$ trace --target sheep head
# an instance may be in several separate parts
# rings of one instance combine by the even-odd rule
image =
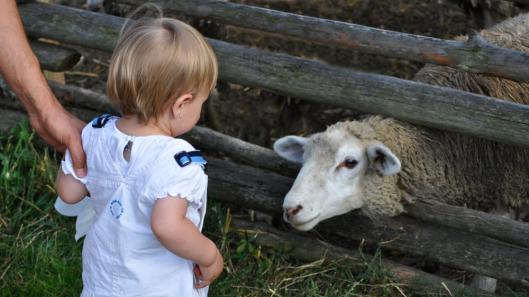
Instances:
[[[372,191],[365,188],[373,188],[373,184],[382,183],[383,178],[396,175],[401,169],[400,161],[389,148],[375,139],[371,128],[360,122],[342,122],[329,127],[325,132],[314,134],[310,137],[286,136],[277,140],[274,144],[274,149],[281,157],[294,162],[301,163],[302,167],[292,187],[285,197],[283,205],[285,220],[298,230],[307,231],[316,226],[321,221],[357,209],[378,209],[372,196]]]

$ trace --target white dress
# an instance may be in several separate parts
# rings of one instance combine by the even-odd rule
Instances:
[[[207,288],[198,290],[194,288],[193,263],[172,253],[160,243],[152,232],[150,223],[152,210],[156,200],[168,196],[185,198],[189,201],[186,217],[201,230],[204,218],[206,203],[207,177],[201,164],[192,163],[188,166],[182,167],[175,161],[175,155],[182,151],[194,151],[193,147],[185,141],[166,136],[131,137],[119,131],[116,125],[117,117],[110,117],[102,127],[94,127],[97,119],[85,127],[82,133],[83,146],[87,157],[88,176],[81,179],[75,176],[68,151],[62,164],[62,169],[65,174],[71,174],[86,185],[91,196],[74,205],[68,205],[58,199],[55,206],[59,212],[68,215],[78,215],[76,238],[81,236],[87,231],[82,253],[83,271],[82,275],[83,285],[82,297],[132,296],[145,297],[172,297],[207,296]],[[126,161],[123,156],[123,150],[129,141],[133,142],[130,161]]]

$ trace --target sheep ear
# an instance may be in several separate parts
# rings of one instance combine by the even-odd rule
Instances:
[[[303,159],[304,147],[308,140],[308,138],[290,135],[291,136],[286,136],[279,139],[274,142],[273,148],[276,153],[283,158],[290,161],[298,163],[302,163]]]
[[[373,167],[380,176],[388,176],[396,174],[401,171],[401,164],[400,160],[396,157],[390,149],[380,142],[374,141],[367,148],[367,154],[370,165]]]

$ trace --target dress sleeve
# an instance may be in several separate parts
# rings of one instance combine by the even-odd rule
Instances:
[[[82,178],[79,177],[75,174],[73,166],[73,162],[69,150],[66,150],[64,157],[64,158],[61,162],[61,168],[63,173],[67,175],[71,175],[77,180],[84,184],[86,184],[87,180],[86,177]],[[85,127],[82,132],[81,137],[83,148],[84,149],[86,155],[88,144],[89,146],[89,136],[91,127],[90,124],[86,126]]]
[[[70,153],[67,149],[64,158],[61,162],[61,164],[62,172],[67,175],[71,175],[77,180],[84,184],[87,182],[86,177],[82,178],[78,177],[75,173],[73,166],[73,164]]]
[[[174,197],[183,198],[198,208],[202,207],[202,198],[205,194],[207,189],[207,177],[201,165],[193,164],[183,167],[179,167],[173,159],[169,163],[156,168],[156,172],[151,178],[151,185],[146,195],[153,202],[159,199],[167,197]]]

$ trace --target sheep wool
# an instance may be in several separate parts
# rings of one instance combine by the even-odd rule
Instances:
[[[369,215],[395,215],[403,211],[402,202],[407,201],[411,202],[413,198],[430,199],[487,211],[501,209],[509,209],[517,211],[529,207],[529,150],[522,148],[460,134],[413,126],[397,120],[375,116],[371,116],[359,121],[342,122],[329,127],[323,135],[338,128],[362,140],[375,139],[385,144],[401,159],[402,170],[397,176],[377,177],[373,173],[367,172],[364,182],[365,205],[362,210]],[[522,83],[502,78],[465,72],[449,67],[426,65],[415,77],[416,81],[482,94],[522,104],[529,104],[529,83]],[[481,35],[490,43],[504,47],[529,52],[529,14],[524,14],[512,19],[507,20],[489,29],[481,31]],[[461,41],[467,37],[458,37]]]

